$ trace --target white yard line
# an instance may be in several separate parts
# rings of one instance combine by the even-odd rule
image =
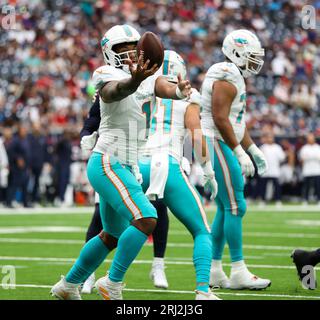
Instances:
[[[316,234],[304,233],[292,233],[288,232],[284,233],[266,232],[243,232],[244,237],[245,236],[252,237],[258,237],[279,238],[305,238],[316,239],[320,239],[320,232]],[[191,236],[188,232],[189,231],[179,230],[169,230],[169,235],[182,236],[186,236],[190,235]],[[263,223],[262,225],[261,223],[260,228],[263,227]]]
[[[73,258],[64,258],[42,257],[31,257],[11,256],[0,256],[0,261],[24,261],[55,262],[62,262],[71,263],[75,261],[77,259]],[[276,265],[254,264],[247,264],[248,267],[266,269],[295,269],[294,265],[287,266],[289,265]],[[172,259],[167,259],[166,262],[167,265],[193,265],[193,261],[175,261]],[[153,260],[134,260],[133,264],[152,264]],[[107,258],[104,262],[109,263],[113,261]],[[227,263],[222,264],[225,266],[231,266],[231,264]]]
[[[278,294],[252,293],[226,292],[214,291],[215,294],[223,296],[223,295],[228,296],[234,296],[263,297],[267,297],[295,299],[320,299],[320,296],[304,295],[298,295]],[[162,293],[166,294],[170,293],[175,294],[186,294],[195,295],[194,291],[178,290],[172,290],[146,289],[142,289],[124,288],[124,291],[131,292],[141,292],[158,293]],[[26,284],[16,284],[15,287],[28,288],[50,289],[53,287],[49,285]]]
[[[26,226],[28,227],[20,226],[14,226],[10,227],[0,227],[0,234],[15,234],[36,233],[77,233],[86,232],[87,228],[72,226]]]
[[[16,209],[0,208],[0,216],[3,215],[50,215],[54,214],[55,215],[62,215],[83,214],[88,214],[93,215],[94,210],[94,206],[90,207],[63,207],[59,208],[55,207],[51,207],[29,208],[20,208]]]
[[[0,234],[16,234],[39,233],[79,233],[86,232],[87,228],[76,226],[8,226],[6,227],[0,227]],[[309,233],[275,232],[243,232],[244,236],[252,237],[256,237],[281,238],[294,238],[292,239],[301,238],[316,239],[320,239],[320,233]],[[191,236],[187,230],[175,230],[169,230],[169,235],[182,236]]]
[[[9,243],[32,244],[59,244],[63,245],[67,244],[74,245],[80,245],[84,244],[84,240],[59,239],[52,239],[30,238],[7,238],[0,237],[0,243]],[[267,251],[265,250],[274,251],[292,251],[298,247],[292,246],[288,246],[266,245],[255,245],[243,244],[243,248],[247,249],[256,250],[260,250]],[[166,247],[177,248],[193,248],[194,245],[191,243],[175,243],[169,242]],[[299,248],[307,250],[313,250],[317,248],[315,247],[299,246]],[[152,246],[152,243],[146,243],[147,246]]]
[[[243,232],[244,237],[245,236],[252,237],[259,237],[278,238],[307,238],[320,240],[320,233],[315,234],[305,233],[292,233],[288,232],[284,233],[268,232]]]

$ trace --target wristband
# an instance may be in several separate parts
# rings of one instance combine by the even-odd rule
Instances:
[[[180,99],[185,99],[186,97],[186,95],[185,97],[179,88],[177,84],[176,89],[176,93],[175,91],[176,96]]]

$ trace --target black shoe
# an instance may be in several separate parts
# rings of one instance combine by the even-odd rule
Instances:
[[[299,279],[302,283],[303,288],[306,289],[315,289],[317,285],[314,277],[314,283],[307,286],[303,283],[303,278],[307,276],[307,273],[302,270],[304,266],[310,266],[311,270],[309,269],[314,275],[315,277],[315,274],[314,269],[315,265],[311,260],[311,258],[312,252],[307,251],[299,249],[297,249],[292,252],[291,257],[296,267]]]

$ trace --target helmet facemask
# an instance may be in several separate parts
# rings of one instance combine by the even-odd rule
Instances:
[[[130,73],[129,67],[126,61],[130,60],[132,61],[134,65],[136,65],[138,61],[137,53],[137,49],[125,51],[123,52],[117,53],[113,50],[114,48],[110,49],[112,50],[103,50],[104,59],[105,63],[110,65],[116,68],[120,68],[125,71],[125,72]],[[122,43],[120,44],[116,44],[119,45],[124,44],[126,43]]]
[[[246,61],[245,65],[241,67],[243,76],[246,78],[252,75],[257,75],[261,70],[263,66],[264,62],[264,61],[261,57],[265,56],[264,55],[264,49],[260,49],[259,51],[249,51],[244,54],[244,57]]]

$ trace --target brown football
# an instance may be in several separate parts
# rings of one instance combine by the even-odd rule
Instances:
[[[159,68],[162,65],[164,57],[164,47],[160,39],[157,35],[152,32],[145,32],[140,39],[137,45],[137,48],[138,58],[141,50],[144,51],[144,59],[145,63],[149,58],[150,62],[147,69],[149,69],[155,64],[157,64]]]

